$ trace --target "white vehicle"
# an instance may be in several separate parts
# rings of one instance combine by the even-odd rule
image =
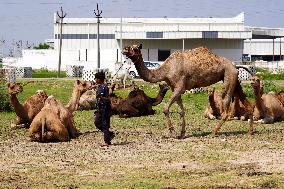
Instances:
[[[149,69],[153,69],[158,68],[161,64],[157,62],[144,61],[145,66]],[[134,78],[139,76],[139,75],[135,67],[135,65],[132,65],[130,69],[129,70],[129,74],[133,76]]]

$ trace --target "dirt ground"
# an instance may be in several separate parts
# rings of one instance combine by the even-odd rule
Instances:
[[[211,128],[202,126],[212,123],[208,121],[203,122],[198,118],[192,118],[191,123],[196,121],[201,122],[193,126],[187,125],[187,138],[182,140],[167,137],[167,130],[164,125],[157,126],[163,117],[158,116],[158,121],[152,116],[137,118],[131,118],[130,122],[116,117],[112,119],[112,126],[117,134],[113,141],[113,145],[109,147],[100,147],[102,136],[94,127],[81,128],[82,135],[78,138],[65,143],[42,143],[30,142],[25,130],[10,130],[8,137],[1,133],[0,150],[0,188],[284,188],[284,147],[283,137],[284,131],[283,122],[274,125],[256,126],[256,132],[252,137],[246,134],[246,124],[235,121],[232,121],[224,127],[219,137],[210,137]],[[75,117],[86,116],[86,122],[92,121],[92,112],[81,112]],[[86,123],[79,123],[80,128]],[[133,126],[135,122],[140,124]]]

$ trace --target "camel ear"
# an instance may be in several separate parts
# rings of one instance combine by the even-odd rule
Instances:
[[[76,84],[79,85],[80,83],[80,81],[78,80],[76,80]]]
[[[142,49],[142,44],[140,44],[138,48],[141,49]]]
[[[7,84],[8,89],[11,85],[11,83],[7,83]]]

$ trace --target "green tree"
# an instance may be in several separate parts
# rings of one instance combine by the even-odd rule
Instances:
[[[41,43],[40,42],[39,46],[35,46],[34,49],[49,49],[50,47],[48,44],[44,43],[43,44]]]

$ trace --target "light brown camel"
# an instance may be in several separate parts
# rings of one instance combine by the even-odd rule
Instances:
[[[164,81],[171,87],[173,93],[164,107],[163,111],[166,117],[171,136],[174,130],[169,114],[169,109],[174,102],[177,102],[181,110],[181,131],[180,138],[184,138],[185,134],[185,110],[182,102],[181,95],[187,90],[195,88],[208,86],[217,82],[223,80],[224,84],[222,92],[222,98],[225,111],[220,122],[216,126],[212,133],[215,136],[225,121],[228,117],[228,111],[230,99],[234,93],[239,93],[241,88],[240,84],[238,82],[238,69],[230,61],[223,57],[219,57],[206,48],[201,47],[186,51],[176,51],[170,55],[158,69],[149,70],[144,64],[141,51],[143,45],[131,45],[133,46],[128,46],[123,49],[123,54],[132,60],[140,77],[144,80],[153,83]],[[243,98],[243,95],[239,95],[242,102],[246,106],[250,105],[244,101],[248,100]],[[251,120],[249,132],[251,133],[253,129]]]
[[[209,102],[207,107],[204,113],[204,117],[210,119],[220,119],[222,114],[225,112],[223,107],[221,94],[220,93],[219,91],[215,91],[215,90],[214,86],[213,88],[210,87],[207,89],[208,93],[208,98]],[[234,100],[230,107],[229,118],[230,119],[235,119],[246,120],[249,118],[249,114],[245,107],[241,102],[240,104],[239,96],[234,96]]]
[[[81,94],[92,87],[91,82],[76,80],[74,84],[74,88],[73,91],[72,96],[67,106],[64,106],[60,101],[55,99],[52,95],[49,99],[44,107],[41,111],[35,118],[31,125],[29,132],[30,138],[34,141],[44,142],[55,141],[65,141],[78,136],[79,132],[74,125],[74,116],[73,114],[76,109]],[[68,131],[66,135],[65,128]],[[63,129],[63,125],[65,129]],[[59,135],[62,134],[62,136]]]
[[[94,89],[90,89],[92,90],[88,90],[82,94],[79,101],[79,105],[78,109],[83,110],[92,110],[96,108],[96,90]]]
[[[261,84],[260,79],[258,76],[254,76],[251,83],[253,87],[255,96],[255,107],[253,117],[254,115],[254,121],[258,123],[268,124],[269,123],[273,123],[277,121],[283,121],[284,117],[283,92],[276,93],[274,92],[270,92],[267,94],[263,94],[263,89],[261,88]]]
[[[10,97],[10,99],[16,113],[17,117],[15,122],[11,124],[11,128],[16,129],[14,128],[27,127],[27,129],[34,118],[40,111],[43,107],[44,103],[48,96],[47,95],[44,91],[40,90],[39,90],[33,95],[26,100],[23,105],[20,103],[17,97],[17,94],[21,93],[23,90],[22,84],[18,83],[8,83],[8,93]]]
[[[50,96],[46,101],[44,106],[34,119],[29,129],[29,136],[31,139],[31,141],[44,142],[55,141],[59,141],[64,142],[69,140],[70,139],[68,131],[66,127],[67,123],[69,125],[70,123],[69,121],[74,121],[69,119],[68,122],[64,124],[61,120],[60,117],[62,114],[61,109],[63,105],[58,103],[58,101],[52,96]],[[68,116],[72,119],[73,119],[73,116],[67,111],[62,111]]]
[[[224,111],[223,107],[221,94],[217,91],[216,92],[214,86],[213,88],[209,87],[207,90],[208,94],[208,98],[209,102],[206,109],[204,113],[204,117],[212,120],[218,118],[222,115]]]
[[[112,114],[119,114],[120,117],[125,117],[123,118],[142,116],[149,115],[153,115],[155,112],[152,107],[157,105],[161,103],[165,95],[169,88],[167,84],[159,84],[159,92],[156,98],[152,98],[146,95],[144,91],[138,88],[133,88],[135,89],[131,91],[126,99],[122,99],[121,97],[117,97],[114,93],[111,93],[109,99],[110,97],[111,104]],[[110,91],[114,91],[114,87],[113,86]]]

